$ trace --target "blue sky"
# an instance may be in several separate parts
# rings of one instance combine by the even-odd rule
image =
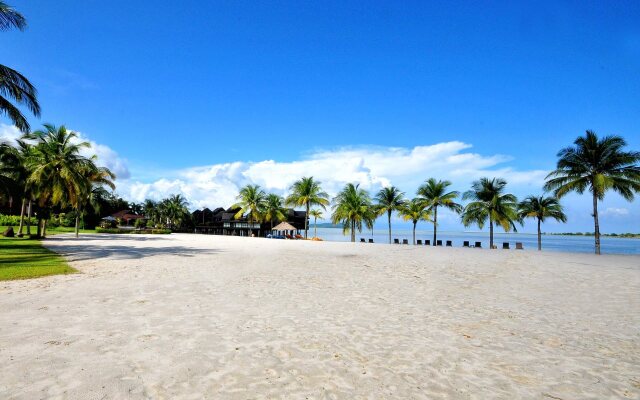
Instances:
[[[225,204],[239,184],[255,181],[276,192],[285,192],[290,179],[314,172],[332,189],[351,179],[374,191],[384,184],[395,183],[411,194],[420,181],[437,173],[453,181],[455,189],[463,191],[478,174],[503,175],[512,182],[511,190],[519,196],[540,192],[541,177],[554,166],[556,152],[587,130],[624,136],[632,149],[640,150],[640,2],[488,2],[481,5],[470,2],[341,2],[61,1],[57,2],[13,0],[8,1],[28,18],[28,30],[1,33],[2,63],[25,73],[39,89],[43,116],[30,122],[36,127],[43,122],[65,124],[100,146],[99,155],[120,174],[118,192],[135,200],[183,191],[195,206]],[[602,205],[605,231],[639,230],[640,207],[610,195]],[[548,230],[592,230],[588,197],[571,196],[565,201],[571,222]],[[397,165],[378,167],[387,154]],[[460,229],[453,216],[442,228]]]

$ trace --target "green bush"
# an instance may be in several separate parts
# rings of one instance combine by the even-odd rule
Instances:
[[[101,220],[98,227],[95,229],[101,228],[105,229],[116,228],[117,226],[117,221],[113,220]]]
[[[19,226],[20,220],[20,216],[12,215],[8,215],[0,214],[0,226]],[[35,225],[38,223],[37,222],[36,218],[32,217],[31,220],[31,225]],[[27,219],[25,216],[25,226],[27,221]]]
[[[147,220],[145,219],[136,219],[134,226],[137,228],[146,228],[147,224]]]
[[[136,230],[116,228],[106,228],[96,227],[96,233],[120,234],[170,234],[172,230],[166,229],[150,229]]]

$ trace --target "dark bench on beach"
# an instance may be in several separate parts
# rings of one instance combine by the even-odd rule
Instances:
[[[502,247],[502,249],[508,249],[506,250],[510,249],[510,245],[509,242],[503,242]]]
[[[399,244],[400,243],[399,240],[400,239],[394,238],[394,244]]]
[[[463,241],[463,247],[470,247],[470,242],[468,241]]]
[[[416,242],[417,245],[422,245],[422,240],[418,239]]]
[[[446,243],[446,247],[452,247],[452,242],[451,240],[447,240]]]
[[[517,250],[521,250],[525,249],[523,247],[523,243],[521,242],[516,242],[516,248]]]
[[[442,240],[437,240],[436,242],[436,246],[442,246]]]
[[[403,239],[402,244],[408,244],[408,239]]]
[[[431,244],[430,240],[425,240],[425,246],[430,246]]]
[[[370,243],[374,243],[374,239],[372,238],[371,238],[367,241]]]
[[[362,243],[366,243],[366,242],[365,238],[361,238],[360,241]]]
[[[482,246],[481,242],[475,242],[475,243],[474,247],[477,248],[482,248]]]

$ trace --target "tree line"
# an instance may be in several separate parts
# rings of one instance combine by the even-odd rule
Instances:
[[[473,182],[470,190],[463,193],[449,190],[452,182],[429,178],[417,189],[415,197],[408,199],[399,188],[392,186],[382,188],[373,197],[357,184],[349,183],[332,199],[321,189],[321,184],[312,177],[303,177],[290,187],[290,194],[285,198],[272,194],[268,194],[257,185],[248,185],[242,188],[233,207],[239,208],[235,218],[247,217],[250,222],[272,221],[285,220],[284,206],[304,207],[309,218],[319,219],[331,204],[331,223],[343,225],[343,233],[350,233],[351,241],[355,242],[356,232],[361,232],[365,228],[372,229],[376,219],[383,215],[387,216],[389,244],[392,239],[391,217],[395,212],[403,219],[412,223],[414,245],[416,227],[419,221],[431,222],[433,226],[433,245],[437,244],[438,210],[444,208],[459,215],[464,226],[489,226],[490,248],[494,248],[494,229],[497,225],[507,232],[517,230],[517,224],[522,225],[527,217],[537,221],[538,249],[542,249],[541,224],[550,218],[565,223],[567,218],[559,199],[571,192],[591,192],[593,203],[595,254],[601,254],[598,202],[603,200],[607,191],[613,190],[629,201],[634,200],[634,193],[640,192],[640,152],[625,151],[626,141],[618,136],[607,136],[600,138],[592,131],[586,131],[585,135],[577,138],[573,145],[559,151],[556,169],[547,175],[543,190],[550,194],[531,195],[520,201],[506,190],[507,182],[501,178],[481,178]],[[304,231],[307,239],[309,227],[306,219]],[[458,200],[469,201],[464,207]]]

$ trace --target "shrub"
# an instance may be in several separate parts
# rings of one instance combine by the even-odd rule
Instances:
[[[147,225],[147,220],[145,219],[136,219],[135,223],[134,224],[135,228],[145,228]]]
[[[98,227],[96,229],[100,228],[107,229],[116,228],[117,226],[117,221],[107,220],[101,220]]]
[[[96,230],[97,233],[118,234],[170,234],[172,230],[166,229],[152,229],[136,230],[117,228],[105,228],[97,227]]]
[[[0,226],[18,226],[20,222],[20,216],[18,215],[6,215],[0,214]],[[37,221],[35,217],[31,217],[31,225],[36,225]],[[26,226],[27,219],[25,216],[25,224]]]

